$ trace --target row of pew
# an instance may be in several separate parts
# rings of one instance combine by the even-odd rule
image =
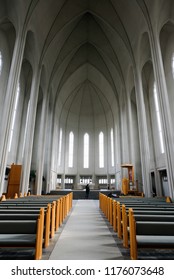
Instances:
[[[65,195],[42,195],[40,196],[34,195],[16,198],[17,199],[2,199],[0,203],[0,248],[34,248],[34,259],[37,260],[42,259],[43,248],[47,248],[49,246],[50,242],[68,214],[72,207],[73,194],[71,193]]]
[[[170,198],[160,197],[151,198],[139,197],[127,197],[125,196],[117,198],[110,198],[100,192],[99,198],[100,208],[103,212],[112,226],[114,231],[117,232],[118,238],[122,239],[124,248],[130,248],[130,258],[134,260],[138,259],[138,248],[147,248],[170,249],[174,248],[174,204]]]

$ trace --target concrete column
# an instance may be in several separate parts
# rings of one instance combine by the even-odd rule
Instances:
[[[48,150],[47,161],[47,193],[48,193],[53,189],[52,182],[52,170],[54,170],[53,167],[53,158],[55,157],[52,157],[53,138],[53,113],[48,112],[48,116],[47,129],[48,138],[47,139]]]
[[[65,189],[65,174],[66,173],[62,174],[62,189]]]
[[[121,145],[120,147],[122,152],[121,153],[121,164],[127,162],[129,162],[129,156],[128,141],[129,143],[128,136],[128,128],[127,119],[128,121],[127,112],[127,108],[126,104],[127,100],[123,100],[120,105],[121,107],[120,123],[121,131]],[[122,94],[126,95],[124,93],[124,92]]]
[[[44,160],[45,154],[45,150],[46,134],[46,130],[48,111],[48,103],[47,94],[46,91],[43,98],[42,107],[41,118],[41,122],[39,131],[38,148],[37,153],[37,157],[36,176],[36,194],[40,195],[42,192],[42,187],[43,179],[42,181],[43,175]]]
[[[12,123],[13,114],[16,96],[17,92],[17,88],[21,71],[21,67],[23,58],[24,49],[25,45],[26,35],[24,32],[20,31],[17,35],[15,43],[14,49],[9,76],[6,94],[5,97],[4,110],[2,116],[3,114],[2,124],[0,130],[0,166],[1,164],[0,173],[0,195],[1,195],[3,184],[5,171],[7,162],[8,150],[9,141]]]
[[[135,69],[134,73],[135,83],[136,96],[137,104],[137,110],[139,129],[140,148],[141,154],[142,171],[143,185],[143,190],[146,196],[148,196],[148,197],[152,195],[151,189],[150,170],[150,154],[148,136],[148,132],[145,109],[143,92],[141,74],[139,70]]]
[[[39,91],[40,77],[41,73],[41,69],[37,68],[33,73],[33,76],[31,88],[30,101],[30,110],[28,120],[28,124],[27,128],[25,145],[24,150],[24,157],[22,170],[21,187],[21,192],[23,193],[28,191],[29,178],[30,172],[32,153],[34,134],[34,132],[36,116],[37,104]]]
[[[52,114],[51,121],[51,127],[52,127],[50,135],[50,156],[51,170],[53,171],[54,175],[54,179],[52,181],[52,187],[51,185],[52,190],[55,190],[56,186],[55,177],[56,176],[55,173],[57,174],[57,170],[58,152],[58,139],[57,128],[57,124],[55,120],[55,115],[54,113],[50,113]]]
[[[127,94],[127,122],[128,126],[127,124],[128,130],[128,148],[129,158],[130,164],[131,162],[134,166],[135,169],[135,159],[134,150],[133,141],[134,141],[133,137],[133,133],[132,118],[131,103],[130,96],[131,95]]]
[[[165,147],[166,164],[169,186],[169,192],[171,197],[174,197],[174,133],[171,125],[173,120],[172,121],[170,110],[167,88],[162,57],[159,40],[159,37],[152,32],[150,32],[150,40],[152,56],[154,72],[156,83],[158,97],[160,109],[162,124],[163,135],[163,139]]]

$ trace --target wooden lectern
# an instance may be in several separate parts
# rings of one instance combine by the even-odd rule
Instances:
[[[20,190],[20,181],[21,177],[22,165],[20,165],[12,164],[11,167],[8,180],[7,191],[7,198],[14,198],[15,194],[17,194],[19,198]]]
[[[123,168],[127,168],[128,170],[128,178],[123,178],[122,181],[122,190],[125,195],[127,195],[128,194],[130,190],[130,186],[133,186],[134,184],[134,168],[132,164],[122,164],[121,167]]]

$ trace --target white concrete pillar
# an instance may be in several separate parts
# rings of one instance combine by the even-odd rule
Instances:
[[[39,131],[39,136],[37,146],[38,146],[37,155],[36,175],[36,194],[40,195],[42,192],[42,187],[43,179],[42,181],[43,176],[43,172],[45,153],[46,134],[46,130],[48,111],[48,104],[47,93],[45,92],[42,103],[41,121]]]
[[[34,132],[36,117],[37,104],[39,91],[40,78],[41,74],[41,70],[40,68],[33,70],[33,76],[31,88],[30,101],[30,109],[28,119],[28,124],[26,134],[26,138],[24,150],[24,157],[22,169],[21,188],[21,192],[23,193],[28,191],[29,178],[30,172],[32,153],[34,133]]]
[[[127,113],[127,102],[125,94],[125,92],[122,92],[122,93],[124,96],[124,101],[123,99],[121,103],[120,101],[121,110],[120,108],[120,119],[121,135],[121,147],[120,145],[121,151],[121,164],[129,162],[129,152],[128,141],[129,143],[128,137],[129,133],[128,132],[128,126],[127,122],[128,118]]]
[[[52,182],[52,171],[53,167],[52,162],[53,164],[52,153],[52,149],[53,133],[53,113],[48,112],[47,130],[48,137],[47,138],[48,151],[47,152],[47,193],[48,193],[53,189]]]
[[[127,103],[126,101],[127,107],[127,120],[128,136],[128,147],[129,159],[129,163],[132,163],[134,166],[135,169],[135,160],[134,147],[133,143],[134,139],[133,138],[133,130],[132,119],[131,102],[130,95],[131,94],[127,93]]]
[[[147,197],[153,196],[152,195],[151,189],[150,170],[150,154],[148,136],[148,132],[146,116],[144,100],[141,74],[139,69],[135,69],[134,74],[135,82],[135,86],[137,105],[137,110],[139,129],[140,148],[141,156],[142,169],[143,187],[143,191]]]
[[[169,192],[171,197],[174,197],[174,133],[172,127],[172,121],[170,110],[168,95],[166,82],[164,68],[163,64],[161,51],[160,47],[159,38],[154,32],[150,32],[150,41],[152,56],[153,65],[158,97],[160,109],[162,123],[163,137],[165,148],[166,163],[167,171],[169,186]]]
[[[17,88],[21,71],[21,67],[23,58],[24,49],[25,45],[26,35],[24,32],[20,31],[17,34],[14,49],[9,76],[6,94],[5,97],[3,116],[2,120],[2,124],[0,128],[1,132],[0,133],[1,137],[0,138],[0,164],[1,168],[0,169],[0,195],[1,195],[3,184],[5,171],[7,162],[8,150],[11,128],[15,102],[17,93]]]

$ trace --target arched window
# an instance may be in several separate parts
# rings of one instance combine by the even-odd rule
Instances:
[[[103,132],[100,132],[99,135],[99,168],[103,168],[104,166],[104,136]]]
[[[86,133],[84,135],[84,168],[89,168],[89,135],[90,134]]]
[[[158,98],[157,94],[156,83],[154,83],[154,89],[153,87],[154,97],[155,107],[157,119],[158,130],[159,134],[160,144],[161,149],[161,153],[164,153],[164,145],[162,131],[161,119],[160,115],[159,106]]]
[[[171,61],[171,65],[173,80],[174,78],[174,52],[172,55]]]
[[[111,166],[114,167],[114,145],[113,132],[113,128],[111,128],[110,136],[111,138]]]
[[[18,102],[20,90],[20,86],[18,82],[17,92],[15,102],[14,110],[13,112],[12,123],[10,135],[9,146],[9,153],[11,149],[12,140],[14,129],[15,120],[17,109]]]
[[[70,132],[69,135],[69,167],[72,168],[73,166],[73,157],[74,143],[74,136],[73,132]]]
[[[2,72],[2,67],[3,63],[2,58],[2,54],[0,50],[0,76]]]
[[[62,145],[62,128],[60,128],[59,139],[59,146],[58,159],[58,166],[62,165],[61,164],[61,159]]]

